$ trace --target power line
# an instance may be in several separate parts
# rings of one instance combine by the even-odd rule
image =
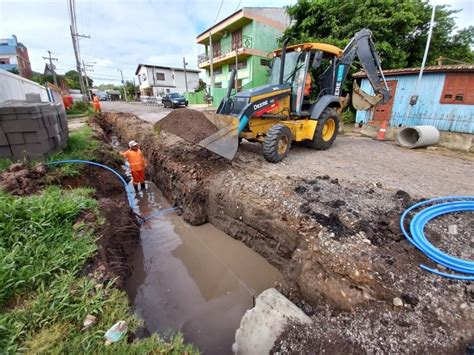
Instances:
[[[223,1],[225,0],[221,0],[220,6],[217,13],[214,23],[214,25],[216,24],[217,20],[223,5]]]
[[[242,1],[243,0],[239,0],[239,1],[234,11],[234,12],[238,10],[240,5]]]

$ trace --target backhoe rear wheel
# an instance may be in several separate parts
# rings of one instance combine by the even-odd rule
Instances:
[[[312,140],[305,141],[305,145],[313,149],[320,150],[325,150],[330,148],[336,138],[339,128],[339,124],[340,120],[339,116],[334,108],[327,107],[323,112],[318,120],[318,123]]]
[[[266,160],[273,163],[277,163],[283,160],[287,155],[290,148],[292,139],[292,135],[290,130],[286,125],[278,124],[271,127],[268,131],[263,144],[263,154]]]

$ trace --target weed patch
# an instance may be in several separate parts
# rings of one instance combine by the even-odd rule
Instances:
[[[48,161],[73,159],[90,160],[94,158],[96,152],[100,147],[101,145],[99,141],[93,138],[93,132],[89,126],[85,126],[78,130],[70,133],[67,145],[64,150],[53,155],[49,159]],[[60,176],[69,176],[73,177],[81,174],[81,166],[73,164],[65,164],[58,168]]]

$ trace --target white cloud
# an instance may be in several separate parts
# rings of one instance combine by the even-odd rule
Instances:
[[[87,62],[95,62],[94,72],[90,76],[97,78],[95,83],[108,82],[119,83],[120,74],[116,69],[121,68],[126,79],[133,79],[137,63],[143,63],[170,66],[182,66],[182,56],[185,56],[190,68],[197,68],[197,55],[200,50],[195,42],[196,36],[214,23],[221,0],[176,1],[140,0],[76,0],[78,29],[81,34],[89,34],[92,39],[80,39],[82,57]],[[0,38],[8,37],[14,34],[28,47],[31,62],[34,70],[42,72],[45,62],[42,57],[47,55],[47,50],[51,50],[59,60],[56,64],[60,73],[76,68],[70,35],[67,5],[67,0],[46,1],[42,0],[0,0]],[[285,6],[296,2],[296,0],[223,0],[218,20],[226,17],[242,6]],[[460,28],[473,22],[468,18],[467,8],[473,14],[471,0],[445,0],[455,8],[465,8],[463,12],[458,15]]]

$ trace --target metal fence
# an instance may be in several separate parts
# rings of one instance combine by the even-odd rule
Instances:
[[[253,40],[251,36],[242,36],[242,38],[237,41],[230,40],[226,42],[221,42],[220,50],[217,50],[214,55],[214,59],[218,59],[220,57],[224,56],[229,53],[236,50],[240,50],[244,48],[252,48],[252,44]],[[207,53],[203,53],[198,55],[198,65],[211,59]]]

